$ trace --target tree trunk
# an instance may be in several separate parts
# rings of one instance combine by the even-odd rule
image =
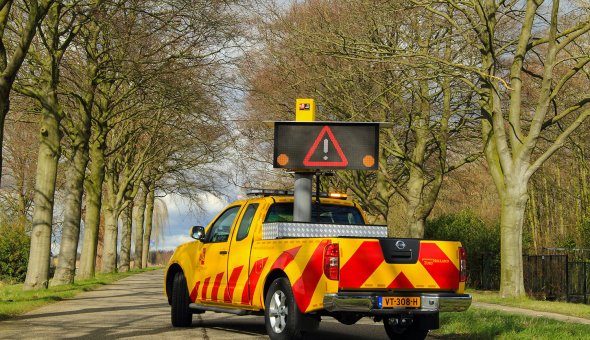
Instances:
[[[147,189],[146,190],[145,185],[138,196],[137,204],[136,205],[137,209],[135,217],[135,253],[134,268],[139,269],[143,268],[142,258],[143,250],[144,224],[146,204]]]
[[[537,195],[534,184],[530,186],[529,195],[530,198],[527,204],[528,206],[529,224],[530,222],[531,233],[533,244],[533,246],[536,252],[540,251],[539,243],[540,245],[539,234],[538,207],[537,200]]]
[[[419,238],[423,238],[424,234],[425,221],[426,217],[421,210],[423,202],[422,201],[427,197],[424,195],[425,183],[421,170],[413,166],[410,172],[410,177],[408,183],[407,208],[406,214],[407,222],[407,229],[405,237]]]
[[[105,221],[104,244],[101,271],[103,273],[114,273],[117,269],[117,255],[118,233],[118,218],[120,212],[117,207],[113,207],[110,203],[105,205],[104,213],[105,217]]]
[[[25,178],[24,169],[21,169],[21,173],[16,177],[16,183],[17,199],[18,215],[19,225],[25,227],[27,220],[27,204]]]
[[[148,188],[148,193],[146,201],[146,206],[145,231],[143,241],[142,257],[141,258],[142,264],[142,268],[147,268],[148,264],[148,260],[150,243],[153,223],[153,215],[155,198],[155,194],[154,189]]]
[[[6,115],[8,114],[9,108],[9,98],[10,90],[4,86],[0,86],[0,188],[1,186],[3,158],[1,150],[3,150],[4,128]]]
[[[579,175],[581,190],[581,221],[585,221],[585,219],[589,217],[588,214],[590,202],[590,189],[589,187],[590,179],[588,175],[588,164],[583,150],[579,150],[579,156],[578,166],[580,170],[580,177]]]
[[[44,110],[40,131],[40,141],[37,168],[34,202],[33,227],[31,235],[31,245],[24,290],[47,288],[49,277],[49,270],[53,213],[55,187],[58,162],[60,154],[60,139],[59,122],[54,114]]]
[[[104,144],[100,138],[90,145],[90,155],[91,159],[90,168],[90,173],[85,182],[86,196],[86,209],[83,240],[80,263],[80,267],[78,273],[78,278],[94,278],[97,253],[98,236],[100,221],[100,215],[102,203],[102,188],[104,180],[105,172],[104,151],[103,153]]]
[[[423,238],[424,236],[425,224],[425,217],[418,216],[415,214],[411,216],[411,220],[408,221],[408,223],[410,231],[409,237],[414,238]]]
[[[526,206],[528,198],[527,193],[527,182],[525,179],[507,180],[506,189],[501,197],[501,219],[500,223],[501,235],[501,288],[500,293],[502,297],[519,297],[525,295],[523,272],[522,243],[523,225]]]
[[[548,242],[550,231],[555,227],[554,218],[554,214],[549,211],[549,210],[552,205],[550,202],[549,193],[549,189],[547,180],[547,176],[543,176],[543,196],[545,208],[545,213],[544,211],[545,219],[545,237],[543,241],[544,244],[547,245],[550,243]]]
[[[122,227],[121,240],[120,257],[119,272],[128,272],[130,269],[130,253],[131,249],[132,227],[132,216],[133,204],[129,204],[122,212],[122,218],[123,222]]]
[[[53,283],[55,285],[66,284],[70,284],[74,282],[78,244],[80,233],[81,211],[84,181],[88,159],[88,141],[83,139],[76,142],[73,150],[73,157],[68,168],[66,178],[66,193],[64,219],[61,238],[60,251],[57,268]]]
[[[429,136],[428,126],[430,117],[429,87],[427,81],[420,81],[420,114],[412,125],[412,130],[416,141],[412,155],[412,160],[410,164],[408,186],[407,203],[408,207],[407,209],[408,237],[417,238],[423,238],[424,234],[424,229],[426,216],[422,212],[423,201],[428,197],[425,193],[426,187],[425,171],[424,168],[426,161],[426,152]]]

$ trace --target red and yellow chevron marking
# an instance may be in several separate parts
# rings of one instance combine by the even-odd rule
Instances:
[[[403,272],[400,272],[397,276],[387,287],[387,288],[396,289],[394,288],[403,289],[411,289],[415,286],[411,283]]]
[[[217,274],[215,279],[211,294],[211,301],[217,301],[218,299],[218,293],[220,285],[225,273],[224,272],[220,272],[222,273]]]
[[[300,310],[303,311],[307,310],[312,298],[314,292],[323,274],[323,252],[326,245],[331,242],[328,240],[323,240],[316,248],[307,263],[300,277],[293,285],[293,292]]]
[[[338,239],[340,251],[340,281],[326,279],[323,270],[323,259],[326,246],[334,241],[330,239],[292,239],[287,240],[260,241],[255,243],[249,269],[246,264],[237,266],[228,272],[222,271],[211,277],[199,279],[194,285],[189,296],[193,302],[198,300],[211,302],[245,306],[254,309],[264,309],[264,286],[266,278],[270,272],[276,269],[282,270],[290,280],[293,292],[299,308],[304,313],[323,308],[323,296],[328,293],[336,293],[340,289],[363,289],[377,291],[392,289],[408,290],[413,289],[422,289],[458,291],[465,287],[459,283],[459,263],[456,242],[422,241],[417,264],[389,264],[385,262],[379,242],[375,240],[349,239]],[[225,289],[220,289],[224,280],[228,281]],[[246,282],[238,287],[237,281]]]
[[[359,289],[363,288],[380,289],[413,289],[417,288],[424,289],[451,290],[456,291],[459,287],[459,268],[456,243],[450,242],[422,241],[417,264],[389,264],[385,262],[380,245],[378,241],[346,240],[340,248],[349,250],[341,256],[341,268],[339,288],[344,289]]]
[[[423,265],[430,275],[436,282],[440,289],[451,289],[455,290],[458,288],[459,278],[459,266],[454,264],[446,253],[435,243],[422,243],[420,249],[420,254],[418,262]]]
[[[367,241],[360,244],[360,245],[349,260],[344,263],[344,265],[341,264],[340,281],[340,287],[353,288],[360,288],[375,271],[384,261],[384,259],[379,242]]]
[[[295,257],[301,248],[301,246],[299,246],[285,251],[281,253],[281,254],[273,264],[270,269],[271,270],[278,269],[282,269],[286,268],[289,263],[294,260]]]
[[[268,259],[268,257],[261,259],[257,260],[252,267],[248,282],[247,287],[244,288],[241,301],[243,305],[251,304],[250,295],[254,292],[260,278],[263,269]]]
[[[190,297],[191,301],[195,302],[198,295],[198,290],[200,285],[200,281],[197,281],[194,287],[191,292]]]
[[[228,285],[225,291],[224,298],[224,302],[227,303],[231,303],[233,298],[233,294],[236,286],[237,281],[244,266],[243,265],[238,267],[237,267],[232,270],[232,273],[228,282]]]
[[[206,300],[207,296],[207,292],[210,280],[209,276],[208,278],[205,279],[203,284],[203,288],[202,292],[201,297],[202,300]]]
[[[273,252],[276,257],[269,257],[268,262],[273,264],[265,267],[260,277],[265,278],[272,270],[281,269],[286,275],[291,283],[294,296],[301,311],[305,312],[323,307],[323,296],[326,292],[327,280],[323,273],[323,254],[326,246],[332,240],[304,239],[291,239],[289,240],[275,240],[271,242],[265,241],[259,242],[253,249],[252,257]],[[251,277],[250,284],[250,294],[253,298],[249,302],[253,308],[264,308],[264,280],[260,280],[255,285]],[[337,292],[337,286],[333,286],[332,291]]]

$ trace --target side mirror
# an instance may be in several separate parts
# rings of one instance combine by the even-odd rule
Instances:
[[[201,226],[193,226],[192,228],[191,226],[190,236],[194,239],[198,240],[202,242],[204,241],[206,236],[205,232],[205,228]]]

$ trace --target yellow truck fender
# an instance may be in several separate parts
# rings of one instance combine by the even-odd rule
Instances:
[[[196,272],[190,268],[196,268],[197,264],[197,259],[190,254],[198,254],[202,244],[198,240],[179,246],[171,258],[165,270],[165,291],[170,305],[170,302],[174,277],[178,272],[183,272],[186,279],[188,292],[191,293],[191,283],[196,282]]]

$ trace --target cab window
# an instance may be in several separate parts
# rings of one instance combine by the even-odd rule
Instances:
[[[256,204],[252,204],[248,205],[240,223],[236,239],[236,241],[238,241],[242,240],[247,237],[252,222],[257,209],[259,204],[255,203]]]
[[[241,207],[242,206],[235,206],[228,209],[214,222],[209,231],[207,237],[207,242],[210,243],[225,242],[228,240],[230,231],[234,221]]]
[[[312,214],[311,218],[312,222],[338,224],[357,225],[361,225],[365,224],[361,214],[356,207],[327,204],[322,204],[318,207],[315,203],[312,207]],[[274,203],[269,209],[265,219],[265,223],[278,222],[293,222],[293,203]]]

